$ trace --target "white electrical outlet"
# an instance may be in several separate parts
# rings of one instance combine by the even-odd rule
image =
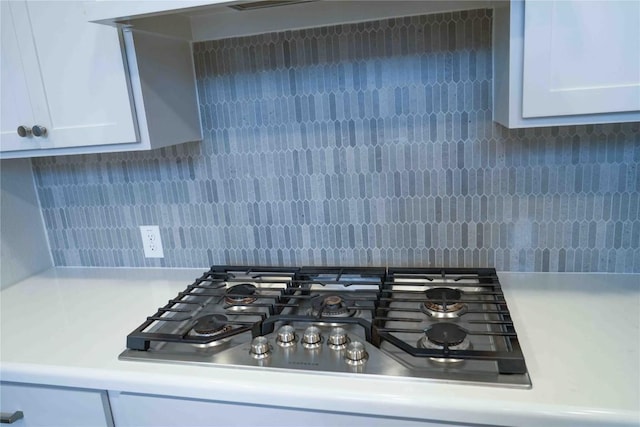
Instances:
[[[148,225],[144,226],[140,226],[141,235],[143,244],[144,254],[146,258],[164,258],[163,248],[160,234],[159,230],[159,226],[153,225]]]

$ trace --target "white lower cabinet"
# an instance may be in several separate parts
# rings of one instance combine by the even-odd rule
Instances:
[[[4,423],[18,411],[22,412],[22,417],[16,416],[12,417],[17,419],[12,424],[18,427],[54,427],[58,426],[73,427],[113,427],[113,421],[106,391],[35,385],[7,382],[1,382],[0,387],[0,409]]]
[[[364,426],[370,427],[383,426],[404,427],[402,426],[442,427],[462,426],[462,424],[433,422],[406,418],[382,417],[332,412],[325,412],[278,407],[236,404],[223,402],[115,392],[109,392],[115,425],[119,427],[134,426],[138,427],[149,426],[159,427],[164,426],[264,426],[291,427],[306,426],[347,426],[351,427]]]
[[[0,408],[3,423],[14,417],[12,424],[18,427],[142,427],[238,426],[287,427],[309,426],[390,427],[470,427],[473,425],[409,418],[391,417],[339,412],[310,410],[262,405],[254,405],[177,397],[62,387],[6,382],[0,382]],[[372,401],[372,406],[380,406]]]

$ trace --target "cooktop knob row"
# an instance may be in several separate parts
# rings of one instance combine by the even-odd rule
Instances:
[[[335,350],[342,350],[346,348],[349,341],[346,329],[339,327],[331,328],[327,341],[328,346]],[[290,325],[284,325],[277,330],[276,343],[282,347],[286,347],[295,346],[298,338],[295,328]],[[308,349],[314,349],[320,347],[322,340],[321,329],[315,326],[309,326],[304,330],[301,341],[302,345]]]
[[[367,360],[369,356],[363,343],[358,341],[350,342],[345,328],[337,327],[330,330],[327,342],[328,346],[334,350],[344,350],[344,357],[347,363],[351,365],[363,365]],[[270,356],[272,349],[267,338],[263,336],[258,336],[253,339],[251,343],[250,350],[251,356],[256,359],[264,359]],[[322,341],[321,329],[315,326],[309,326],[304,330],[301,341],[304,348],[311,349],[316,349],[320,348]],[[297,338],[295,328],[289,325],[284,325],[277,330],[276,342],[279,346],[283,347],[296,346]]]

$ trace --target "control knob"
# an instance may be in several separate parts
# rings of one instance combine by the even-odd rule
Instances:
[[[287,347],[295,345],[296,335],[295,330],[292,326],[288,325],[284,325],[278,329],[277,338],[277,343],[283,347]]]
[[[364,344],[358,341],[354,341],[347,345],[345,355],[347,363],[351,365],[360,365],[365,363],[368,357]]]
[[[251,347],[250,352],[252,356],[257,359],[264,359],[270,355],[270,347],[267,338],[263,337],[264,336],[260,336],[253,339],[251,343]]]
[[[346,345],[348,340],[346,331],[342,328],[337,327],[332,329],[328,338],[328,344],[330,348],[337,350],[346,348]]]
[[[316,348],[320,347],[321,339],[321,332],[319,328],[315,326],[311,326],[306,328],[303,334],[302,343],[305,348]]]

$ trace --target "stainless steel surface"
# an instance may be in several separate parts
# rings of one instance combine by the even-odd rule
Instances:
[[[351,374],[356,373],[403,377],[412,377],[411,372],[391,358],[368,343],[364,342],[365,351],[370,355],[366,364],[354,366],[347,363],[346,359],[345,350],[334,350],[325,344],[313,349],[307,349],[298,341],[295,346],[286,348],[276,344],[277,335],[273,333],[265,336],[270,345],[269,357],[258,359],[251,354],[251,343],[247,341],[234,346],[219,347],[210,352],[187,352],[179,354],[179,360],[174,353],[174,358],[167,358],[167,353],[152,351],[143,352],[132,350],[126,350],[119,358],[127,360],[143,360],[161,362],[169,362],[195,364],[205,366],[237,366],[246,368],[265,369],[277,369],[296,370],[303,369],[318,372],[331,372],[339,374]],[[304,329],[298,329],[300,335]]]
[[[207,281],[192,290],[187,299],[162,314],[162,318],[179,319],[183,310],[196,310],[189,320],[170,322],[152,322],[144,330],[154,333],[201,338],[206,341],[197,344],[166,341],[152,341],[147,351],[127,349],[120,355],[120,359],[196,364],[204,366],[233,366],[254,369],[303,370],[307,372],[330,372],[341,375],[383,375],[451,383],[492,385],[506,387],[529,388],[531,384],[527,373],[501,374],[497,360],[461,359],[453,357],[417,357],[389,341],[376,339],[366,327],[382,317],[386,320],[379,331],[392,330],[392,335],[419,351],[445,348],[426,339],[425,332],[445,321],[471,333],[459,342],[452,342],[448,350],[508,351],[507,344],[499,337],[503,321],[498,315],[492,302],[493,294],[476,279],[425,278],[419,275],[399,278],[384,284],[393,292],[387,295],[385,304],[379,307],[374,305],[371,298],[378,298],[378,289],[359,276],[347,276],[348,286],[330,283],[330,278],[318,277],[305,283],[304,287],[290,287],[290,277],[271,276],[267,282],[263,275],[245,275],[234,273],[233,281]],[[424,292],[434,287],[449,287],[459,290],[462,296],[454,301],[443,303],[443,313],[465,313],[458,316],[437,317],[424,313]],[[257,291],[254,301],[245,300],[245,306],[229,305],[229,289],[239,283],[255,286]],[[213,330],[209,337],[194,333],[196,322],[206,316],[229,319],[228,329],[215,329],[216,323],[204,323]],[[230,324],[249,325],[266,320],[272,320],[259,328],[249,327],[234,335],[224,334],[236,327]],[[281,310],[274,317],[272,304],[276,304]]]
[[[44,126],[36,125],[32,128],[33,135],[37,137],[46,136],[47,130]]]
[[[19,420],[24,418],[24,415],[22,411],[16,411],[12,413],[0,413],[0,423],[5,424],[11,424]]]

